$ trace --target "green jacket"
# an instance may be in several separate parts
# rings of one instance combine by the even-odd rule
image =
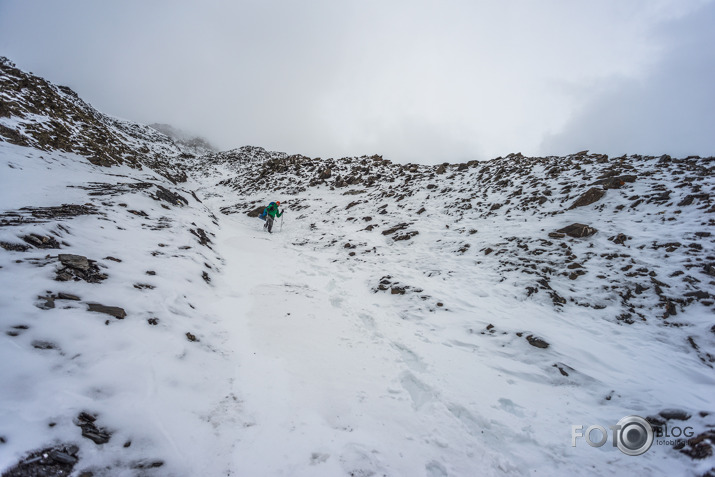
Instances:
[[[273,218],[279,217],[283,214],[279,210],[277,204],[272,204],[267,207],[267,214]]]

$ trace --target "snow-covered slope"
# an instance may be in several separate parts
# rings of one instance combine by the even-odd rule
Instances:
[[[704,475],[713,468],[715,329],[713,159],[628,156],[612,158],[585,152],[566,157],[527,158],[517,154],[487,162],[428,166],[394,164],[378,156],[319,160],[250,147],[199,156],[150,128],[107,118],[59,87],[16,70],[3,61],[0,114],[0,341],[0,471],[5,475],[67,475],[204,475],[375,476],[570,475]],[[656,443],[644,455],[629,457],[610,444],[592,448],[581,437],[572,448],[572,425],[609,427],[631,414],[647,417],[654,425],[692,429],[693,439],[683,447]],[[255,216],[271,200],[281,200],[285,213],[269,236]]]

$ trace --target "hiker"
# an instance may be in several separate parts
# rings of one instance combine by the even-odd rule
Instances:
[[[265,218],[264,230],[266,230],[270,233],[272,233],[272,229],[275,217],[281,217],[284,211],[279,211],[280,201],[275,202],[271,202],[261,215]]]

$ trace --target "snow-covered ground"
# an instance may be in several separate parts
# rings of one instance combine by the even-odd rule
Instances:
[[[497,255],[479,251],[486,246],[505,246],[504,237],[538,237],[578,219],[588,223],[601,217],[596,211],[571,211],[572,216],[465,215],[455,224],[454,211],[431,209],[418,216],[398,207],[379,215],[379,202],[367,200],[346,210],[356,197],[324,185],[294,194],[244,197],[216,183],[232,174],[226,168],[177,186],[148,169],[97,167],[72,153],[50,152],[0,143],[0,243],[27,246],[21,237],[31,233],[56,239],[60,249],[0,250],[0,377],[0,471],[7,471],[34,450],[65,444],[78,445],[75,475],[87,470],[96,475],[380,476],[565,475],[588,473],[594,475],[694,475],[714,467],[713,457],[695,461],[668,446],[654,445],[644,456],[628,457],[610,444],[594,449],[582,439],[571,447],[572,425],[612,425],[628,414],[647,416],[676,407],[693,416],[676,424],[692,426],[697,435],[715,426],[712,415],[714,388],[713,370],[700,356],[713,350],[712,310],[696,301],[677,313],[678,326],[663,326],[655,315],[629,325],[614,319],[620,298],[600,286],[596,274],[612,272],[597,256],[588,274],[574,281],[553,279],[554,289],[608,304],[605,308],[568,303],[558,308],[544,291],[527,297],[525,275],[504,269]],[[219,210],[248,198],[260,202],[281,199],[287,212],[272,236],[261,230],[262,221],[242,214],[222,215]],[[60,253],[82,255],[95,262],[106,278],[94,284],[82,280],[56,281]],[[611,227],[646,244],[657,238],[657,216],[639,215],[640,224],[623,214]],[[51,206],[93,204],[97,213],[45,220],[22,208]],[[586,255],[592,243],[603,252],[622,249],[608,240],[609,229],[587,239],[567,239],[576,256]],[[78,417],[83,411],[96,417],[95,426],[111,435],[100,445],[81,436]],[[420,233],[404,241],[378,232],[407,218]],[[88,311],[89,302],[123,308],[124,318]],[[683,237],[698,228],[702,218],[695,211],[688,229],[661,231]],[[158,199],[159,186],[182,196],[186,205]],[[649,264],[662,275],[678,267],[666,262]],[[427,188],[410,199],[413,207],[427,199]],[[526,338],[543,340],[547,348],[534,347]],[[75,295],[80,300],[60,299],[59,293]],[[694,336],[702,355],[687,343]],[[651,260],[646,250],[637,260]]]

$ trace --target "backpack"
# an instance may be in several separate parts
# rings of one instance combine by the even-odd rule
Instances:
[[[268,209],[275,205],[275,202],[271,202],[258,217],[262,220],[266,220],[266,217],[268,213]]]

